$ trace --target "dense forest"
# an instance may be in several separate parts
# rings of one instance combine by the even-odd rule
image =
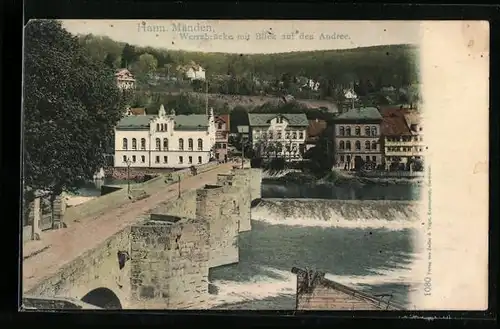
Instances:
[[[182,81],[183,71],[179,67],[193,63],[199,64],[206,70],[209,92],[216,93],[250,95],[285,93],[304,98],[335,99],[342,97],[340,90],[350,86],[355,88],[357,93],[361,95],[377,90],[385,86],[391,86],[397,89],[418,83],[418,49],[410,45],[390,45],[337,50],[297,52],[270,54],[238,54],[191,52],[148,47],[139,47],[115,41],[108,37],[89,34],[78,36],[80,43],[85,46],[91,56],[104,62],[112,68],[128,67],[135,74],[140,84],[148,84],[153,74],[175,78],[176,82]],[[319,90],[311,91],[301,87],[305,78],[319,82]],[[204,91],[207,86],[197,83],[187,86],[195,91]]]

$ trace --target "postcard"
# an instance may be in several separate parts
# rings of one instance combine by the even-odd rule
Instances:
[[[481,21],[145,20],[29,20],[24,31],[23,137],[22,306],[23,310],[89,309],[316,310],[486,310],[488,306],[488,174],[489,24]]]

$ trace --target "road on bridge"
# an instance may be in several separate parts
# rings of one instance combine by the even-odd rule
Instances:
[[[73,223],[68,228],[44,232],[41,240],[27,242],[23,247],[23,291],[27,292],[43,280],[56,274],[59,269],[87,251],[96,247],[110,237],[139,220],[141,215],[147,212],[156,205],[166,200],[175,198],[179,195],[175,184],[167,187],[162,191],[152,195],[145,199],[123,205],[107,212],[97,217],[92,216]],[[181,182],[181,191],[196,189],[200,188],[207,184],[215,182],[219,173],[228,173],[234,164],[228,163],[219,166],[209,171],[187,178]]]

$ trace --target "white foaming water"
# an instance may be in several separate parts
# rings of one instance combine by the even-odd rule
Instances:
[[[259,206],[252,210],[252,219],[274,225],[284,225],[306,227],[335,227],[369,229],[401,230],[411,228],[418,228],[421,224],[417,202],[383,201],[373,201],[329,200],[307,199],[266,199]]]
[[[265,271],[274,273],[282,279],[273,278],[266,276],[258,276],[247,282],[239,282],[224,280],[215,280],[211,283],[219,288],[217,296],[211,296],[209,307],[245,302],[286,295],[291,298],[295,298],[296,284],[296,276],[290,272],[275,269],[267,267],[260,267]],[[394,271],[381,271],[373,270],[378,274],[363,276],[342,276],[326,273],[324,278],[358,289],[368,285],[395,284],[393,283],[415,286],[419,285],[418,278],[413,277],[411,269],[402,269]]]
[[[351,201],[335,200],[291,199],[287,200],[265,199],[261,204],[252,210],[252,219],[272,225],[282,225],[300,227],[313,227],[359,229],[379,228],[395,231],[411,228],[418,228],[421,224],[419,218],[419,213],[412,202],[384,201]],[[276,297],[288,304],[281,307],[277,304],[268,304],[271,309],[284,308],[292,308],[296,290],[296,276],[289,271],[279,270],[272,267],[253,264],[269,275],[262,274],[254,276],[246,281],[218,280],[214,278],[211,283],[218,288],[218,294],[211,297],[208,307],[219,307],[231,309],[233,305],[244,302],[249,307],[258,307],[253,302]],[[421,280],[413,271],[423,266],[423,258],[414,252],[405,253],[412,262],[405,265],[389,260],[385,262],[387,269],[379,268],[372,268],[369,275],[335,275],[328,273],[324,274],[326,278],[354,288],[365,289],[370,286],[393,285],[405,285],[410,286],[410,291],[415,290]],[[321,270],[321,264],[318,264],[317,270]],[[240,258],[240,262],[246,261]]]

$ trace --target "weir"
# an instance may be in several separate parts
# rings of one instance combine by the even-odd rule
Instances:
[[[312,221],[321,221],[339,224],[350,224],[354,225],[362,223],[377,225],[382,227],[385,225],[402,225],[406,224],[409,226],[419,222],[423,210],[421,202],[415,201],[375,200],[341,200],[319,199],[263,199],[257,207],[253,209],[252,214],[253,219],[268,221],[288,221],[286,222],[299,221],[303,222]]]

